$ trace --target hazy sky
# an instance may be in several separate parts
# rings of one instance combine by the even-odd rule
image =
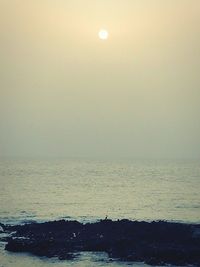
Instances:
[[[167,158],[200,157],[200,0],[0,0],[0,156],[4,157],[47,157],[132,157],[136,158],[161,157]],[[102,27],[109,31],[109,38],[106,42],[98,39],[98,32]]]

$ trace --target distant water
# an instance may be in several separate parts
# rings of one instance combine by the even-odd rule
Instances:
[[[165,160],[123,160],[113,161],[109,160],[105,161],[89,160],[43,160],[39,161],[33,160],[11,160],[13,161],[4,160],[0,162],[0,222],[13,224],[31,221],[44,221],[58,219],[76,219],[83,222],[90,221],[95,221],[107,217],[113,219],[118,219],[125,218],[135,220],[163,220],[200,223],[200,162],[195,160],[179,160],[175,161]],[[101,260],[101,265],[95,264],[86,264],[89,258],[91,263],[95,256],[83,256],[80,259],[81,264],[73,266],[104,266]],[[3,257],[4,261],[9,260],[10,255],[1,252],[0,257]],[[51,266],[50,262],[42,262],[41,266]],[[9,264],[4,263],[4,267],[11,266],[12,258]],[[30,261],[30,266],[40,266],[38,262],[31,265]],[[22,260],[29,261],[24,256]],[[112,266],[119,266],[119,264],[109,265]],[[14,263],[17,259],[13,259]]]

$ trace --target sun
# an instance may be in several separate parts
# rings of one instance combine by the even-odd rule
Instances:
[[[107,40],[109,35],[107,30],[103,29],[101,29],[98,34],[100,39],[103,40]]]

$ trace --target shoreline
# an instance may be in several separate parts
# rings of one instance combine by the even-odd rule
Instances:
[[[86,251],[95,252],[106,252],[111,260],[117,260],[137,262],[144,262],[151,265],[173,264],[178,266],[192,264],[190,265],[200,266],[200,224],[191,224],[159,221],[151,222],[123,220],[114,221],[107,219],[96,222],[90,223],[83,223],[76,221],[66,221],[64,220],[41,223],[32,223],[21,225],[8,225],[0,224],[2,233],[3,232],[11,235],[5,238],[6,243],[5,250],[13,252],[29,252],[36,256],[55,257],[61,260],[69,260],[74,258],[77,253]]]

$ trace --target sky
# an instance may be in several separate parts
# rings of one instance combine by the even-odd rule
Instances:
[[[120,158],[124,157],[135,158],[200,158],[200,26],[200,0],[0,0],[0,157],[83,157]],[[103,28],[109,32],[109,38],[103,41],[98,38],[98,31]]]

